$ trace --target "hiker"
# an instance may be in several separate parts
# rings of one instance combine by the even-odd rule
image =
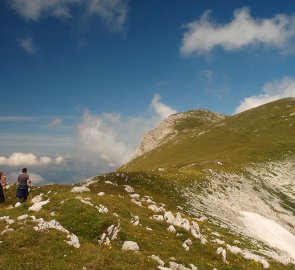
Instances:
[[[21,173],[19,175],[17,181],[18,181],[17,196],[20,202],[25,202],[27,199],[29,194],[28,185],[32,186],[31,185],[31,181],[28,174],[27,173],[27,168],[23,168]]]
[[[7,188],[6,187],[6,176],[1,170],[0,173],[0,203],[1,203],[5,202],[5,198],[3,190],[3,187]]]

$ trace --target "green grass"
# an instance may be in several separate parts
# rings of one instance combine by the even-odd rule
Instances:
[[[284,118],[295,111],[295,99],[285,99],[215,122],[200,121],[200,113],[209,114],[204,111],[194,113],[184,121],[176,123],[175,128],[180,132],[172,141],[134,160],[114,173],[96,177],[100,181],[90,186],[90,192],[80,194],[70,193],[70,186],[54,185],[33,189],[33,196],[44,192],[43,198],[51,201],[38,212],[29,212],[29,214],[48,221],[55,219],[68,230],[78,236],[81,244],[79,250],[66,244],[66,234],[53,229],[44,232],[34,231],[36,223],[30,219],[17,222],[9,227],[15,230],[0,236],[0,270],[31,269],[89,269],[144,270],[157,269],[157,263],[149,258],[153,254],[158,256],[167,263],[174,256],[177,262],[187,266],[191,263],[195,264],[199,270],[211,270],[215,267],[219,270],[263,270],[262,265],[227,252],[228,264],[224,264],[216,252],[219,245],[209,241],[216,238],[210,233],[219,232],[226,244],[235,245],[234,241],[239,239],[241,248],[250,249],[255,248],[249,239],[208,221],[198,222],[202,233],[209,239],[208,245],[203,245],[183,229],[177,228],[181,236],[177,236],[167,231],[168,223],[155,221],[150,218],[154,213],[147,208],[148,203],[142,203],[143,207],[134,204],[125,190],[125,185],[131,185],[140,196],[151,196],[155,202],[165,204],[165,208],[173,213],[180,211],[176,206],[181,206],[183,215],[190,221],[195,217],[189,214],[189,206],[178,190],[197,186],[200,190],[209,185],[206,174],[209,169],[219,172],[242,172],[242,167],[252,162],[261,162],[271,160],[279,160],[294,152],[295,142],[294,133],[295,129],[294,118]],[[16,187],[14,186],[7,191],[7,203],[0,205],[0,216],[8,216],[15,220],[18,216],[28,213],[31,198],[19,208],[7,209],[16,203]],[[111,224],[120,224],[121,231],[117,240],[113,240],[110,247],[100,246],[97,241]],[[124,252],[120,249],[124,240],[133,240],[139,244],[140,253]],[[93,207],[82,203],[76,196],[87,198],[96,206],[102,204],[109,209],[108,214],[101,214]],[[267,190],[280,198],[283,206],[294,209],[294,203],[282,193],[277,194],[272,190]],[[290,270],[295,268],[291,265],[287,266],[268,260],[273,270]],[[181,246],[184,240],[189,238],[194,242],[187,253]],[[133,226],[130,222],[132,215],[140,216],[140,226]],[[4,221],[0,221],[0,234],[7,226]],[[106,184],[105,180],[112,181],[115,185]],[[98,196],[97,192],[105,192],[105,196]],[[262,182],[260,187],[255,185],[254,189],[264,188]],[[198,134],[207,130],[211,131],[198,136]],[[166,171],[159,171],[158,167],[163,167]],[[145,227],[150,227],[153,231],[148,231]],[[225,189],[226,185],[219,188]],[[53,211],[55,216],[50,216]],[[118,214],[118,218],[112,214]]]
[[[270,103],[239,114],[234,116],[228,117],[221,121],[209,125],[188,129],[179,133],[174,139],[143,155],[133,160],[118,170],[125,171],[151,171],[163,166],[168,170],[176,168],[180,165],[184,166],[195,163],[201,165],[210,162],[219,161],[240,167],[251,162],[261,162],[273,160],[279,160],[288,155],[295,153],[295,139],[294,135],[295,131],[294,116],[290,116],[295,110],[295,99],[288,98]],[[182,126],[192,127],[191,118],[187,124],[185,119]],[[207,133],[199,135],[202,131]]]
[[[70,187],[54,185],[34,189],[33,194],[44,193],[43,198],[50,199],[50,203],[44,206],[41,211],[33,214],[38,218],[43,218],[48,221],[55,218],[67,229],[78,236],[82,247],[78,249],[66,245],[66,234],[53,229],[43,232],[36,232],[33,228],[37,224],[30,219],[13,225],[14,231],[0,236],[1,245],[0,269],[81,269],[85,268],[90,269],[157,269],[157,264],[148,256],[157,255],[167,263],[174,256],[177,262],[187,265],[191,263],[197,265],[199,270],[204,270],[216,268],[220,270],[240,269],[245,270],[251,269],[256,270],[264,269],[261,265],[244,259],[238,255],[228,254],[229,265],[222,263],[221,257],[216,254],[217,244],[213,243],[203,245],[182,228],[176,230],[183,235],[178,237],[167,231],[168,224],[149,219],[154,213],[147,208],[147,204],[143,203],[144,207],[140,207],[131,202],[124,185],[131,185],[139,195],[150,195],[158,203],[165,203],[166,209],[176,213],[176,206],[180,205],[186,208],[182,198],[177,195],[174,189],[175,183],[171,175],[165,181],[164,174],[162,177],[150,174],[128,173],[121,174],[113,173],[103,177],[99,177],[100,181],[90,186],[91,192],[80,194],[84,198],[89,198],[94,205],[104,204],[110,211],[106,214],[101,214],[93,207],[82,203],[76,198],[77,194],[70,192]],[[217,231],[222,234],[222,239],[231,245],[235,239],[241,240],[244,248],[251,248],[250,243],[228,230],[206,222],[199,222],[202,233],[207,234],[208,240],[212,239],[210,232]],[[111,243],[111,248],[98,245],[97,240],[110,224],[117,224],[120,223],[121,229],[119,238]],[[18,208],[7,209],[7,205],[0,205],[0,216],[8,215],[15,220],[20,215],[27,213],[31,203],[27,202]],[[140,245],[140,253],[120,251],[124,240],[134,240]],[[181,246],[184,240],[189,238],[194,241],[189,252],[185,251]],[[130,225],[131,213],[140,217],[141,226],[134,226]],[[271,269],[286,270],[292,269],[292,266],[283,266],[271,261]],[[10,204],[14,204],[16,200],[13,195],[16,188],[12,188],[7,192],[10,199]],[[0,230],[5,229],[5,223],[0,220]],[[117,185],[105,184],[103,180],[109,180]],[[97,196],[97,192],[106,192],[105,196]],[[49,216],[52,211],[56,213],[55,217]],[[145,230],[148,225],[153,231]],[[114,217],[113,213],[117,213],[119,218]],[[191,220],[191,216],[186,214],[187,218]],[[54,190],[50,194],[46,194],[50,190]]]

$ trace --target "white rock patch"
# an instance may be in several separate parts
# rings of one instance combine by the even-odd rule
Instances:
[[[125,185],[125,191],[129,193],[134,193],[134,189],[130,186],[129,185]]]
[[[35,196],[32,200],[32,202],[33,204],[41,202],[43,198],[42,197],[41,195],[39,195]]]
[[[88,192],[91,190],[85,185],[81,186],[77,186],[72,188],[71,191],[71,192],[78,193],[84,192]]]
[[[216,255],[221,255],[222,257],[222,259],[224,263],[228,263],[226,259],[226,250],[224,249],[225,248],[219,247],[216,252],[218,254]]]
[[[18,221],[27,219],[29,216],[28,214],[24,214],[26,215],[22,215],[17,218]]]
[[[172,233],[176,233],[176,230],[174,226],[172,225],[170,225],[167,229],[168,231]]]
[[[153,255],[151,255],[150,258],[157,262],[160,266],[164,266],[164,264],[165,264],[163,260],[161,260],[159,256]]]
[[[139,251],[139,247],[137,243],[133,241],[124,241],[122,248],[123,251]]]
[[[76,248],[80,248],[81,245],[80,245],[78,237],[74,234],[70,234],[72,235],[67,235],[67,238],[70,238],[68,242],[67,240],[67,244]]]
[[[28,210],[37,212],[41,210],[43,205],[45,205],[49,203],[50,201],[51,200],[47,200],[45,201],[41,201],[32,205]]]
[[[58,221],[52,220],[48,222],[44,221],[44,218],[36,219],[33,218],[34,221],[38,223],[39,224],[35,227],[34,228],[35,231],[45,231],[49,229],[55,229],[59,231],[63,232],[67,234],[67,238],[70,238],[70,240],[65,242],[68,243],[66,244],[76,247],[74,248],[79,248],[80,246],[79,240],[77,236],[73,234],[69,234],[71,233],[61,225]]]
[[[21,204],[20,202],[19,202],[17,202],[14,207],[16,208],[22,205]]]
[[[241,212],[242,216],[243,214],[242,220],[246,227],[248,231],[249,231],[257,237],[266,243],[271,246],[279,249],[285,252],[290,255],[292,259],[295,259],[295,236],[281,226],[277,223],[258,214],[250,212]]]
[[[112,240],[118,239],[117,238],[119,233],[121,229],[120,228],[120,224],[116,225],[118,226],[114,225],[109,226],[106,232],[102,234],[102,235],[99,241],[97,242],[101,245],[110,246]]]
[[[14,220],[9,218],[9,216],[2,216],[4,217],[0,217],[0,220],[4,220],[8,225],[10,225],[16,222]]]
[[[236,254],[241,254],[245,259],[249,260],[253,260],[257,262],[262,264],[264,268],[269,268],[269,263],[262,257],[258,255],[252,253],[248,250],[247,249],[243,250],[238,247],[234,246],[226,245],[227,248],[231,253]]]

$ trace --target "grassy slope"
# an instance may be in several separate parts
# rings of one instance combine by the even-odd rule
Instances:
[[[33,191],[34,195],[44,192],[44,199],[49,198],[50,202],[39,213],[28,212],[29,202],[18,208],[7,209],[8,205],[15,205],[15,187],[8,190],[8,204],[0,205],[0,216],[8,215],[15,220],[20,215],[28,213],[38,218],[42,217],[47,221],[55,219],[71,232],[77,234],[82,248],[76,249],[67,245],[65,234],[52,229],[46,232],[37,232],[32,228],[37,225],[30,220],[18,222],[10,226],[14,231],[0,235],[1,244],[0,269],[84,269],[156,269],[158,264],[148,257],[153,254],[160,256],[167,263],[170,257],[175,257],[177,262],[187,265],[192,262],[201,270],[217,268],[219,270],[254,270],[263,269],[262,265],[244,259],[240,256],[228,253],[227,258],[230,264],[224,264],[220,256],[216,255],[217,244],[210,242],[205,246],[186,232],[178,229],[183,235],[179,237],[167,232],[168,224],[149,219],[154,213],[148,209],[146,203],[142,208],[132,203],[124,188],[125,184],[131,185],[137,194],[152,196],[155,202],[166,204],[166,209],[176,213],[178,204],[184,208],[182,212],[189,220],[193,219],[184,200],[176,191],[180,186],[189,185],[192,179],[202,181],[205,168],[219,168],[215,161],[223,161],[223,170],[236,170],[242,164],[259,161],[280,159],[284,155],[294,153],[294,116],[286,117],[295,112],[295,99],[284,99],[226,119],[214,124],[210,123],[194,126],[191,119],[178,125],[179,135],[171,142],[133,161],[120,169],[131,172],[109,174],[101,178],[98,183],[90,186],[91,192],[84,193],[80,196],[90,198],[94,205],[104,204],[110,211],[106,214],[101,214],[92,207],[84,204],[75,198],[78,194],[70,193],[71,187],[58,185],[42,187]],[[215,238],[211,233],[217,231],[222,235],[221,239],[234,246],[234,239],[240,240],[242,248],[250,248],[251,244],[248,240],[210,222],[199,222],[202,233],[206,235],[209,241]],[[118,220],[112,213],[118,213],[122,230],[117,240],[112,242],[112,249],[99,246],[97,240],[110,224],[117,224]],[[124,240],[133,240],[139,243],[141,253],[122,252],[121,247]],[[286,270],[293,269],[293,266],[283,266],[270,260],[271,269]],[[181,245],[188,238],[194,240],[190,252],[185,252]],[[141,226],[135,227],[130,224],[131,214],[140,216]],[[6,226],[4,221],[0,221],[0,233]],[[103,180],[109,180],[119,185],[106,184]],[[107,194],[101,197],[96,194],[102,190]],[[155,171],[160,167],[166,167],[164,172]],[[56,194],[47,194],[48,190],[56,191]],[[145,230],[146,226],[152,227],[152,232]],[[49,216],[52,211],[56,213],[55,217]],[[201,135],[196,135],[207,130],[211,130]],[[140,173],[132,171],[146,171]],[[184,166],[195,163],[193,166]]]
[[[131,161],[120,169],[124,171],[151,171],[161,167],[168,169],[179,168],[191,164],[196,163],[200,165],[206,163],[206,167],[211,162],[220,161],[237,167],[252,162],[260,162],[280,159],[287,154],[295,153],[295,124],[294,124],[295,115],[291,116],[295,111],[295,99],[288,98],[273,102],[227,118],[217,123],[184,130],[171,141]],[[190,128],[191,124],[187,123]]]
[[[131,185],[139,195],[151,195],[156,203],[164,203],[166,209],[176,213],[178,205],[183,205],[182,199],[178,197],[173,188],[173,181],[168,182],[164,187],[162,178],[144,174],[130,174],[121,175],[111,174],[100,178],[99,182],[90,186],[91,191],[80,194],[84,198],[89,198],[94,205],[104,204],[110,211],[106,214],[101,214],[93,207],[82,203],[75,198],[78,194],[69,192],[71,187],[58,185],[35,188],[33,192],[34,196],[44,192],[43,199],[50,199],[50,203],[44,206],[40,212],[29,212],[28,207],[32,204],[28,202],[17,208],[7,209],[8,204],[14,204],[16,200],[14,196],[15,192],[15,186],[8,190],[8,203],[0,206],[0,216],[8,215],[15,220],[20,215],[28,213],[38,218],[42,217],[47,221],[55,219],[71,232],[77,235],[82,246],[78,249],[66,245],[66,234],[50,228],[47,232],[37,232],[32,228],[37,225],[30,219],[19,221],[9,227],[14,229],[14,231],[0,235],[1,246],[0,269],[12,270],[19,269],[84,269],[137,269],[157,269],[157,264],[148,257],[154,254],[159,256],[167,263],[170,257],[175,257],[177,262],[187,265],[191,263],[197,265],[199,270],[213,269],[215,267],[220,270],[247,269],[264,269],[261,265],[251,261],[247,261],[240,256],[229,253],[227,257],[229,264],[224,264],[220,256],[216,255],[216,249],[220,246],[214,243],[209,243],[205,246],[183,229],[177,229],[183,236],[177,237],[167,231],[168,224],[149,219],[154,213],[146,208],[148,204],[144,203],[142,208],[131,202],[130,197],[124,189],[125,184]],[[251,246],[247,240],[243,240],[239,236],[206,221],[199,223],[202,232],[210,240],[216,238],[209,233],[217,231],[222,234],[222,239],[229,244],[233,244],[234,239],[241,239],[245,248]],[[118,220],[112,213],[118,213],[122,230],[118,239],[112,242],[111,248],[102,247],[97,244],[97,240],[110,224],[117,224]],[[126,252],[121,251],[121,247],[124,240],[134,240],[140,245],[140,253]],[[140,216],[141,226],[134,227],[130,224],[131,214]],[[184,240],[189,238],[193,240],[193,245],[188,253],[181,246]],[[272,269],[293,269],[289,266],[284,266],[271,262]],[[4,221],[0,221],[0,232],[7,226]],[[117,184],[116,186],[105,183],[105,179]],[[105,192],[106,196],[97,196],[97,192]],[[184,209],[184,214],[189,219],[193,219]],[[52,211],[56,214],[55,218],[49,215]],[[151,227],[153,231],[145,230],[146,226]],[[47,194],[50,189],[52,193]]]

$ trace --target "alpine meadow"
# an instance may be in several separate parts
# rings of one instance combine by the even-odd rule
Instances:
[[[261,0],[187,1],[141,0],[2,0],[0,4],[0,87],[1,91],[0,126],[0,270],[250,270],[295,270],[295,5],[293,1]]]

